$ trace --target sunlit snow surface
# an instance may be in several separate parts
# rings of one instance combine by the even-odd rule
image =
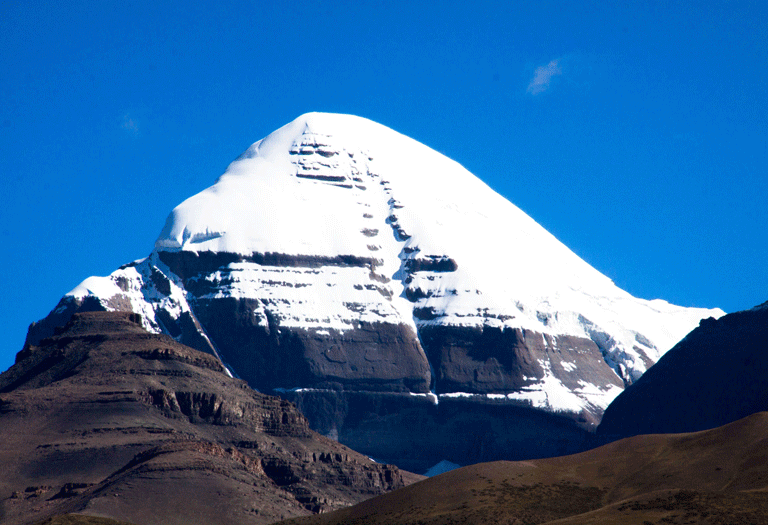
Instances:
[[[661,300],[647,301],[630,296],[568,249],[524,213],[454,161],[417,142],[376,123],[358,117],[315,113],[304,115],[253,145],[234,162],[213,186],[181,203],[170,215],[149,258],[104,278],[89,278],[69,294],[74,296],[95,295],[109,308],[117,309],[119,300],[127,300],[153,331],[163,331],[153,312],[163,307],[174,315],[191,310],[184,289],[157,256],[157,251],[232,252],[246,256],[269,253],[327,257],[350,256],[371,261],[368,267],[328,265],[313,268],[268,266],[245,261],[234,263],[207,277],[209,297],[252,298],[269,308],[281,326],[343,331],[360,321],[407,323],[415,328],[431,325],[518,327],[548,335],[570,335],[591,338],[601,350],[607,363],[627,380],[635,380],[647,369],[642,354],[652,363],[706,317],[723,315],[722,311],[678,307]],[[505,398],[554,411],[578,411],[588,406],[603,409],[621,390],[614,385],[583,384],[581,389],[568,389],[553,373],[549,362],[542,361],[545,375],[521,391],[504,394]],[[408,261],[443,261],[455,262],[455,271],[420,271]],[[159,271],[172,280],[170,293],[160,293],[152,283],[151,271]],[[563,370],[579,374],[574,364],[562,363]]]
[[[103,305],[112,310],[129,310],[140,313],[144,327],[150,331],[158,333],[164,331],[156,319],[155,310],[164,309],[174,318],[178,318],[181,313],[190,311],[183,287],[175,279],[170,282],[170,293],[161,293],[152,283],[152,272],[164,271],[163,276],[171,273],[159,259],[156,254],[113,272],[109,277],[89,277],[66,295],[81,299],[88,295],[98,297]]]

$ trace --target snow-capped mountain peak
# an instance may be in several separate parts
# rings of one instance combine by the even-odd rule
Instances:
[[[632,297],[572,252],[536,222],[457,163],[426,146],[377,123],[355,116],[312,113],[300,117],[249,147],[211,187],[187,199],[171,212],[150,256],[103,278],[90,278],[64,298],[55,313],[61,317],[83,306],[140,311],[147,327],[216,354],[255,388],[283,392],[410,392],[436,400],[463,399],[519,406],[572,417],[584,426],[594,425],[612,399],[705,317],[722,315],[722,311],[678,307],[661,300],[649,301]]]
[[[457,163],[423,145],[377,123],[356,116],[313,113],[302,116],[253,145],[231,165],[214,186],[186,200],[172,212],[155,246],[158,251],[225,252],[247,256],[270,253],[328,257],[351,256],[368,262],[385,278],[395,280],[392,300],[403,295],[424,296],[410,302],[418,323],[484,326],[490,324],[597,338],[596,332],[609,332],[619,345],[616,367],[626,367],[627,378],[637,377],[646,367],[641,354],[654,361],[697,323],[702,311],[676,308],[665,303],[636,300],[574,254],[537,223]],[[457,266],[451,272],[409,272],[405,267],[442,262]],[[430,319],[418,319],[428,312]]]

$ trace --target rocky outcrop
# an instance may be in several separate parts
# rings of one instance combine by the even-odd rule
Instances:
[[[768,367],[768,302],[749,310],[729,314],[718,319],[706,319],[664,356],[639,380],[619,396],[608,408],[597,431],[603,436],[628,436],[640,434],[689,432],[717,427],[737,420],[756,412],[768,410],[768,383],[765,379],[765,371]]]
[[[310,430],[307,420],[289,401],[255,392],[242,380],[229,377],[218,358],[180,344],[166,335],[147,333],[136,313],[88,312],[74,314],[67,325],[36,345],[27,345],[17,356],[16,364],[0,376],[0,471],[0,506],[5,512],[3,524],[33,523],[52,515],[76,512],[138,523],[269,523],[283,517],[302,515],[343,507],[408,483],[418,478],[393,466],[380,464]]]

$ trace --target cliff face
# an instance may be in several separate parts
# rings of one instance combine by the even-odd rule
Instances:
[[[439,436],[458,432],[479,413],[494,432],[510,429],[505,420],[513,411],[521,424],[543,429],[539,440],[501,434],[483,450],[502,450],[507,458],[553,455],[562,449],[545,433],[560,432],[562,421],[568,420],[568,436],[579,436],[595,428],[606,405],[704,317],[722,315],[719,310],[692,309],[632,297],[596,271],[522,212],[459,165],[427,147],[371,121],[344,115],[311,114],[302,116],[250,147],[210,188],[182,202],[170,215],[149,257],[123,267],[107,277],[90,277],[64,297],[48,317],[30,328],[27,343],[35,345],[77,311],[114,310],[140,313],[145,328],[216,356],[236,375],[261,392],[275,393],[299,403],[314,428],[379,459],[402,460],[375,444],[391,423],[402,427],[400,442],[413,444],[422,453],[461,463],[490,457],[441,445],[429,435],[413,438],[403,411],[430,420]],[[564,448],[569,452],[579,448],[579,437]],[[455,441],[470,442],[471,432]]]
[[[244,381],[229,377],[218,359],[180,344],[168,336],[146,332],[137,313],[92,312],[75,314],[66,326],[34,346],[27,346],[18,354],[16,364],[0,376],[0,467],[4,474],[0,483],[3,523],[31,523],[52,515],[73,512],[104,516],[136,523],[269,523],[281,517],[296,516],[342,507],[406,484],[417,478],[392,466],[380,464],[310,430],[307,419],[288,401],[254,392]]]

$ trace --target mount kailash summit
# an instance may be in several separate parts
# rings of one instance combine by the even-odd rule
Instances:
[[[139,312],[145,328],[217,356],[230,371],[261,392],[280,395],[295,402],[317,430],[375,458],[416,470],[445,458],[458,463],[546,456],[579,450],[610,402],[704,318],[723,316],[723,311],[674,306],[664,301],[636,299],[586,263],[515,206],[454,161],[417,142],[377,123],[354,116],[313,113],[301,116],[248,148],[211,187],[184,201],[171,212],[148,258],[127,264],[106,277],[90,277],[68,293],[45,319],[31,325],[26,343],[36,344],[79,310],[115,310]]]

